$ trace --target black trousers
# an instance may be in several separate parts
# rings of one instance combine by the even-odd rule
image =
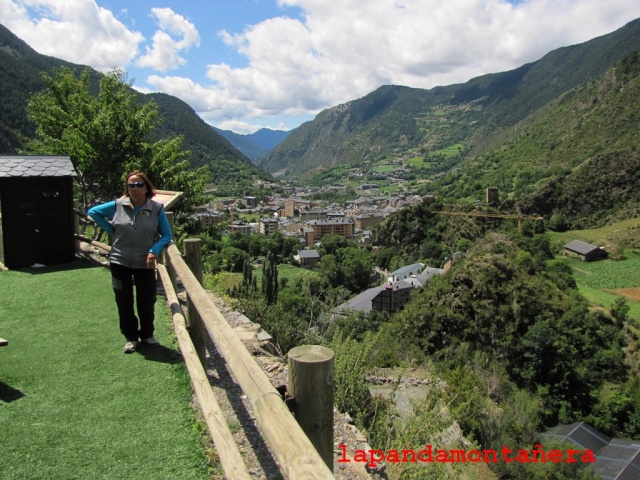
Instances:
[[[153,336],[154,328],[154,310],[156,299],[156,273],[154,269],[136,269],[111,263],[112,284],[119,315],[120,330],[127,340],[135,341]],[[134,313],[134,300],[138,316]]]

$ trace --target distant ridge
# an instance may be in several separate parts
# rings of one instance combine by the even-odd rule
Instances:
[[[213,127],[215,131],[219,133],[246,156],[254,162],[274,148],[291,133],[290,131],[278,130],[263,128],[251,134],[238,134],[234,132]]]
[[[640,20],[635,20],[616,31],[581,44],[562,48],[552,51],[539,60],[510,71],[482,76],[462,84],[438,87],[428,90],[392,85],[383,86],[362,98],[324,110],[317,115],[315,119],[300,126],[271,151],[258,161],[258,165],[273,173],[284,172],[285,178],[309,178],[332,167],[366,163],[407,151],[430,152],[461,143],[463,158],[470,158],[479,154],[500,139],[504,132],[548,103],[576,87],[594,81],[627,55],[640,49]]]

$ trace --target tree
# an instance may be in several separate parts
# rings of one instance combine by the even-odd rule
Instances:
[[[374,255],[374,259],[378,267],[385,270],[389,270],[389,267],[391,263],[392,258],[396,255],[396,249],[391,247],[387,247],[377,251]]]
[[[327,279],[331,287],[338,287],[342,284],[343,278],[342,271],[335,255],[327,254],[320,259],[318,263],[318,270],[322,277]]]
[[[300,249],[300,244],[297,238],[286,237],[284,242],[283,251],[281,255],[284,260],[289,258]]]
[[[238,271],[242,270],[245,262],[249,259],[248,253],[235,247],[227,246],[221,250],[220,255],[225,269],[231,272]]]
[[[563,232],[568,229],[568,225],[565,218],[562,214],[553,215],[549,221],[549,228],[554,231],[559,232]]]
[[[470,249],[473,244],[474,243],[470,240],[466,238],[461,238],[457,241],[456,246],[456,251],[459,252],[466,252]]]
[[[268,304],[272,305],[277,302],[278,294],[278,281],[277,262],[275,256],[272,251],[268,251],[266,259],[263,268],[262,291]]]
[[[323,236],[320,246],[320,249],[324,255],[336,254],[339,249],[345,248],[349,246],[350,242],[345,236],[339,235],[330,234]]]
[[[246,234],[241,232],[233,232],[229,235],[228,244],[229,245],[244,251],[250,251],[250,243],[251,235]]]
[[[183,207],[188,209],[199,203],[204,188],[209,179],[208,171],[205,166],[196,171],[188,170],[187,158],[191,152],[181,150],[182,137],[178,137],[151,142],[151,135],[158,122],[158,108],[155,102],[142,102],[140,95],[133,90],[124,72],[118,68],[100,77],[98,95],[92,95],[92,72],[87,68],[78,77],[71,69],[63,67],[54,72],[53,76],[43,75],[47,89],[33,94],[27,105],[27,118],[36,125],[35,137],[26,141],[22,153],[46,155],[68,155],[74,168],[84,208],[94,201],[118,197],[122,193],[124,176],[130,171],[137,169],[144,171],[156,185],[163,189],[183,191]]]
[[[257,288],[256,281],[255,277],[253,277],[251,263],[249,258],[245,258],[243,265],[243,275],[242,288],[242,292],[246,295],[250,294],[251,292],[255,292]]]
[[[368,288],[371,283],[374,264],[370,254],[366,251],[355,247],[349,247],[341,250],[342,256],[341,269],[343,273],[344,286],[353,292],[359,292]]]

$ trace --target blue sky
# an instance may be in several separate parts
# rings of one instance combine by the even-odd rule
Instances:
[[[483,74],[509,70],[538,59],[553,49],[583,42],[614,31],[640,15],[640,3],[636,0],[401,0],[343,0],[336,2],[317,0],[0,0],[0,22],[39,52],[105,71],[117,66],[124,69],[139,91],[168,93],[184,100],[209,124],[239,133],[251,133],[262,127],[288,130],[314,118],[320,111],[364,96],[382,85],[392,84],[423,88],[460,83]]]

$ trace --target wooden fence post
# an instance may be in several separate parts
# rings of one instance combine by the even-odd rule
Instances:
[[[166,264],[168,274],[174,291],[178,291],[177,282],[177,278],[174,266],[172,266],[166,250],[162,254],[161,263]],[[174,217],[173,212],[166,212],[167,219],[169,223],[172,234],[172,238],[175,238]]]
[[[288,354],[289,378],[288,390],[295,398],[295,412],[297,422],[308,437],[329,469],[333,472],[333,418],[334,396],[334,353],[330,348],[314,345],[303,345],[291,349]]]
[[[206,367],[206,339],[203,322],[197,310],[194,306],[192,300],[188,297],[187,309],[189,328],[189,332],[201,363]],[[183,240],[185,262],[201,286],[203,277],[202,264],[202,243],[200,239],[194,238]]]

